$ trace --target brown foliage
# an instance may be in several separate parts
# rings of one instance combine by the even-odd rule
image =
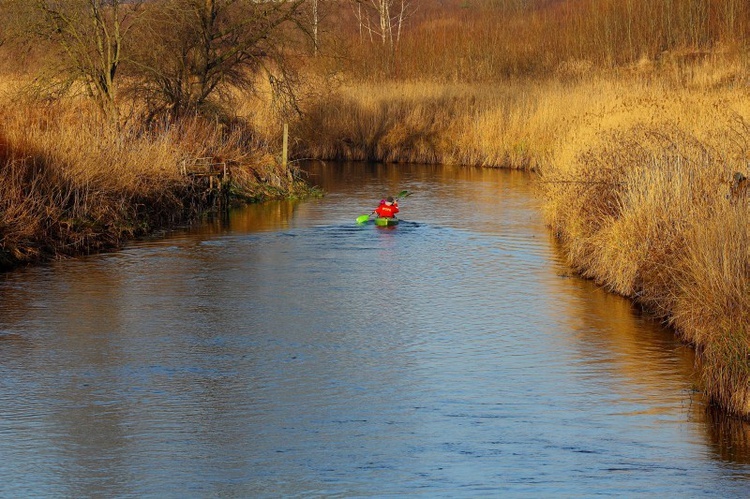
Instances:
[[[732,165],[747,163],[748,128],[731,110],[713,106],[711,117],[680,122],[678,109],[707,110],[704,94],[680,93],[680,104],[673,103],[656,112],[642,113],[647,100],[627,111],[628,120],[615,120],[612,130],[590,137],[570,162],[550,164],[544,175],[549,221],[560,238],[571,263],[583,273],[613,291],[633,298],[671,323],[687,341],[695,345],[699,353],[701,383],[709,397],[734,414],[750,415],[750,228],[750,206],[726,198],[727,178],[732,178],[733,193],[741,189],[743,174],[732,176]],[[747,102],[737,102],[737,109],[744,114]]]
[[[742,0],[666,0],[655,2],[648,0],[587,0],[520,2],[508,0],[441,1],[415,0],[413,4],[416,12],[405,26],[401,41],[393,54],[379,50],[373,44],[360,41],[350,27],[354,24],[343,1],[335,30],[349,40],[351,48],[348,70],[354,75],[371,78],[388,77],[403,79],[423,78],[446,81],[495,81],[511,77],[554,75],[559,65],[573,61],[588,61],[598,67],[632,65],[644,60],[655,61],[660,64],[690,64],[717,47],[747,47],[750,31],[750,5]]]

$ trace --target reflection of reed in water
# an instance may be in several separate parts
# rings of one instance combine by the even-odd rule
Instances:
[[[576,279],[566,279],[550,283],[559,288],[549,293],[573,297],[562,317],[568,317],[568,328],[576,333],[570,338],[576,341],[574,346],[581,354],[580,363],[598,371],[606,370],[611,372],[631,398],[645,400],[657,407],[664,405],[667,400],[673,403],[684,399],[686,391],[693,383],[695,353],[679,341],[671,330],[664,328],[661,323],[622,297],[606,292],[591,281]]]
[[[709,444],[713,446],[718,456],[721,460],[738,464],[750,464],[750,422],[736,417],[728,416],[723,410],[710,405],[706,410],[706,420],[707,434],[709,438]]]

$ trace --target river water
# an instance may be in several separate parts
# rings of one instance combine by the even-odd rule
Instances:
[[[708,410],[694,388],[692,351],[626,301],[571,275],[544,226],[529,175],[517,172],[425,166],[342,164],[310,164],[310,180],[328,191],[322,199],[268,203],[237,210],[227,219],[132,245],[121,251],[0,274],[0,494],[4,497],[191,497],[384,496],[417,495],[428,497],[650,495],[740,497],[750,493],[750,426]],[[355,218],[372,210],[380,198],[407,189],[413,194],[401,201],[402,224],[394,228],[354,225]]]

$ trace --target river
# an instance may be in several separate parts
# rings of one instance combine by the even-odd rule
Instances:
[[[520,172],[435,166],[310,163],[303,168],[328,194],[319,199],[265,203],[232,211],[229,218],[128,245],[125,250],[21,269],[0,276],[0,494],[4,497],[349,497],[419,495],[429,497],[689,496],[743,497],[750,491],[750,426],[709,410],[695,387],[692,351],[631,303],[571,274],[544,225],[530,176]],[[393,229],[354,224],[355,217],[370,212],[381,197],[406,189],[413,194],[400,201],[402,223]]]

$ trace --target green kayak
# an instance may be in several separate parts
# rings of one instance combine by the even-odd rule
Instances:
[[[383,217],[378,217],[374,219],[377,226],[391,226],[396,225],[399,223],[399,219],[395,217],[391,218]]]

